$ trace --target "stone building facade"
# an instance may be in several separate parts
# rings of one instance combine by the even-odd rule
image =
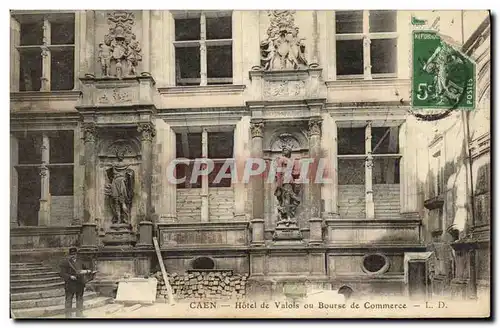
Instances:
[[[192,269],[232,270],[237,274],[249,274],[248,293],[267,294],[280,293],[285,283],[293,282],[335,289],[348,284],[357,293],[410,294],[429,288],[428,272],[420,272],[421,284],[409,285],[410,264],[437,252],[427,234],[438,235],[432,228],[434,214],[423,206],[429,195],[429,170],[421,165],[421,153],[432,151],[439,139],[423,149],[415,136],[433,129],[423,125],[409,113],[410,87],[411,11],[162,11],[158,10],[116,11],[85,10],[69,12],[11,11],[11,260],[40,259],[49,262],[76,244],[99,271],[96,285],[105,288],[125,275],[144,276],[158,265],[151,237],[157,237],[167,271],[182,273]],[[237,169],[248,158],[276,159],[285,143],[291,148],[293,158],[327,158],[332,178],[327,183],[303,185],[296,217],[300,239],[274,239],[277,224],[275,186],[259,175],[248,182],[215,179],[213,174],[177,185],[168,180],[169,165],[175,158],[188,158],[187,165],[176,167],[176,175],[190,177],[198,158],[212,158],[218,170],[228,158],[236,162]],[[483,133],[469,139],[482,157]],[[475,205],[486,207],[489,200],[485,193],[477,193]],[[472,165],[475,169],[483,160],[473,158]],[[462,282],[456,273],[453,284]],[[486,259],[478,249],[478,259]],[[127,197],[113,197],[115,192]]]

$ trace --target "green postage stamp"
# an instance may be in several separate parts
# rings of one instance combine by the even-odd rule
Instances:
[[[412,107],[423,109],[449,109],[451,108],[471,110],[475,108],[475,83],[475,63],[461,52],[443,40],[437,32],[429,30],[418,30],[413,31],[412,46],[413,64],[412,87]]]

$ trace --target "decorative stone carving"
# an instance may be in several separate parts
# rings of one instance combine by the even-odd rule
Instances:
[[[110,104],[131,103],[132,101],[132,97],[129,92],[123,91],[122,91],[118,88],[114,88],[111,92],[107,90],[103,90],[101,96],[98,97],[98,103],[101,104]]]
[[[266,81],[264,88],[264,95],[268,97],[289,96],[297,96],[305,94],[305,81],[282,81],[276,82],[270,81]]]
[[[302,236],[298,227],[296,217],[295,219],[296,209],[301,204],[299,197],[300,189],[300,185],[293,182],[293,180],[299,178],[300,172],[300,168],[295,161],[291,159],[291,148],[285,145],[282,150],[282,155],[276,159],[273,164],[278,168],[282,168],[281,172],[277,172],[275,177],[276,187],[274,195],[278,201],[278,211],[277,226],[272,239],[302,239]],[[286,174],[286,168],[290,165],[292,165],[291,172],[291,177]]]
[[[117,150],[116,156],[119,163],[116,163],[110,168],[105,171],[109,182],[106,184],[104,193],[109,199],[109,204],[113,214],[112,221],[113,224],[129,224],[133,197],[134,195],[134,184],[135,174],[133,170],[128,167],[130,166],[123,163],[124,154],[123,149]]]
[[[252,139],[253,138],[258,137],[263,137],[263,133],[264,123],[262,122],[252,122],[250,126]]]
[[[39,168],[39,174],[42,178],[43,177],[47,176],[49,169],[46,165],[41,165]]]
[[[135,76],[137,73],[136,69],[138,64],[142,59],[140,44],[136,39],[136,35],[132,31],[132,27],[135,22],[135,18],[133,12],[121,11],[115,11],[108,14],[109,33],[104,37],[104,41],[99,44],[99,49],[98,58],[101,65],[102,77],[115,76],[120,78],[124,75],[128,75]],[[115,74],[110,71],[114,64]]]
[[[138,131],[141,135],[141,141],[147,141],[152,142],[153,139],[156,134],[156,131],[154,125],[151,123],[140,123],[138,127]]]
[[[305,55],[305,46],[303,42],[304,38],[298,39],[299,28],[295,26],[294,17],[295,11],[291,10],[269,10],[268,14],[270,21],[270,25],[267,31],[267,39],[261,42],[261,68],[266,71],[273,70],[287,70],[306,69],[308,64]]]
[[[97,132],[96,125],[93,123],[84,123],[82,126],[82,127],[84,134],[84,142],[95,142],[97,138]]]
[[[272,147],[271,145],[271,150],[275,151],[284,149],[285,147],[290,149],[293,150],[301,149],[299,141],[291,134],[287,133],[283,133],[281,134],[280,134],[277,140],[273,142]]]
[[[309,120],[309,135],[311,136],[316,135],[320,135],[321,133],[321,128],[322,120],[320,119],[313,119]]]

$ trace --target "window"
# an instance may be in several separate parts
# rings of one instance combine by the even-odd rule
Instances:
[[[214,163],[214,169],[208,174],[208,187],[230,187],[232,182],[230,178],[223,178],[218,181],[217,176],[227,159],[233,158],[233,132],[207,132],[207,154],[203,154],[203,150],[202,143],[203,133],[176,133],[176,153],[177,158],[185,158],[190,159],[190,165],[180,164],[176,165],[176,178],[179,179],[186,177],[185,183],[177,185],[177,188],[202,188],[202,177],[198,176],[196,182],[192,184],[190,176],[195,164],[195,159],[206,158],[212,159]],[[230,167],[228,167],[225,172],[220,173],[231,174]]]
[[[72,90],[74,86],[74,69],[75,61],[74,57],[75,37],[75,19],[73,13],[58,13],[56,14],[34,14],[17,14],[13,17],[20,23],[20,34],[19,43],[16,47],[19,54],[20,65],[19,86],[19,91],[39,91]]]
[[[395,77],[397,72],[397,15],[396,11],[381,10],[365,11],[357,10],[359,11],[336,11],[335,15],[336,19],[336,57],[337,77],[341,79],[358,78],[365,79]]]
[[[176,85],[182,86],[197,85],[228,84],[232,84],[232,71],[233,67],[232,58],[232,19],[231,12],[178,12],[174,11],[175,25],[175,39],[174,43],[175,51],[176,77]]]
[[[61,130],[58,131],[29,132],[16,136],[18,141],[18,162],[15,168],[18,173],[18,222],[20,226],[31,225],[38,225],[38,213],[40,206],[40,199],[47,199],[49,195],[43,194],[42,185],[42,179],[47,178],[47,180],[44,184],[49,186],[48,191],[54,202],[54,197],[61,196],[73,196],[74,162],[74,138],[73,131],[69,130]],[[40,175],[44,167],[48,168],[48,175]]]
[[[341,216],[356,218],[397,218],[400,214],[400,166],[401,158],[399,146],[399,126],[381,126],[375,123],[370,123],[363,127],[356,126],[350,127],[339,127],[337,132],[338,156],[339,209]]]
[[[363,257],[362,264],[362,268],[365,273],[372,274],[378,274],[383,273],[387,271],[389,267],[389,262],[388,258],[384,255],[380,254],[368,254]]]

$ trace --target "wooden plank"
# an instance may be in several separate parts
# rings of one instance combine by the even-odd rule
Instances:
[[[168,280],[167,272],[166,271],[162,257],[158,242],[156,237],[153,237],[153,241],[155,249],[160,266],[162,274],[165,284],[169,298],[169,303],[174,305],[175,301],[173,295],[172,289]]]

